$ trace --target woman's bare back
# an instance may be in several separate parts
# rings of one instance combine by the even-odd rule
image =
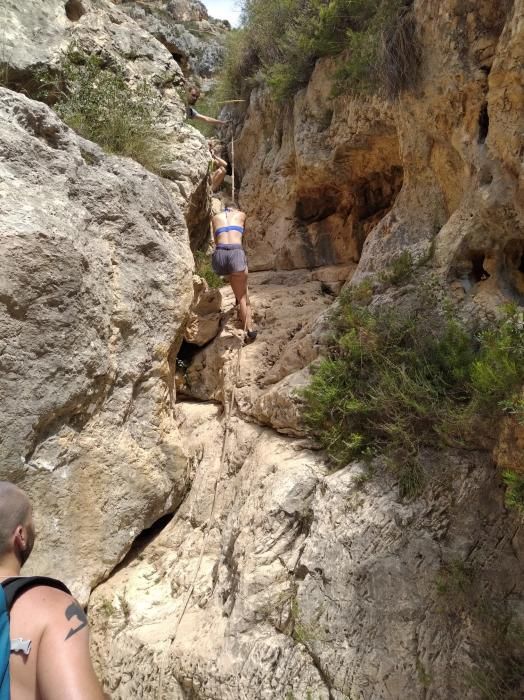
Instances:
[[[229,208],[217,214],[212,218],[213,232],[214,232],[223,227],[232,226],[238,226],[243,228],[245,226],[246,214],[239,210]],[[227,231],[214,236],[216,243],[225,244],[242,244],[242,234],[238,231]]]

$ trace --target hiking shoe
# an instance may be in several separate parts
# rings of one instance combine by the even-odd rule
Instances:
[[[247,330],[245,338],[247,343],[248,342],[252,342],[256,339],[258,332],[257,330]]]

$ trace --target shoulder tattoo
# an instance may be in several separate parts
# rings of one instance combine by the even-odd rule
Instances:
[[[84,611],[79,604],[74,600],[67,608],[65,612],[65,616],[67,620],[71,620],[77,617],[80,623],[77,627],[72,627],[65,638],[65,642],[66,641],[80,631],[85,628],[88,624],[87,616]]]

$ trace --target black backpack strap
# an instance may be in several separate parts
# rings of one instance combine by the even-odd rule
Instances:
[[[7,610],[9,611],[17,598],[30,589],[40,586],[46,586],[58,589],[70,595],[72,595],[66,585],[53,578],[34,576],[36,577],[15,577],[4,580],[1,585],[4,589]]]

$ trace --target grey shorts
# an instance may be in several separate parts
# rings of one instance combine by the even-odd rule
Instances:
[[[222,276],[226,276],[232,273],[244,271],[247,267],[247,257],[241,244],[218,244],[212,256],[211,260],[213,269],[216,274]]]

